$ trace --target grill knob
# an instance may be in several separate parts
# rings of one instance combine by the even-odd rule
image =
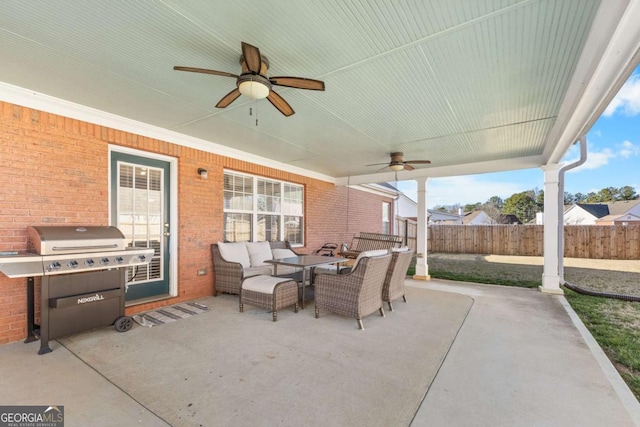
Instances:
[[[110,262],[109,258],[105,257],[103,258],[102,258],[100,262],[104,265],[108,265]]]
[[[123,257],[119,256],[118,255],[115,259],[115,262],[118,264],[122,264],[124,261]]]
[[[92,267],[94,264],[94,260],[92,259],[86,259],[85,261],[85,265],[89,267]]]
[[[78,262],[76,260],[72,260],[68,262],[68,266],[72,268],[76,268],[78,266]]]
[[[144,262],[146,260],[146,256],[144,255],[139,255],[138,257],[140,262]]]
[[[61,265],[59,262],[55,261],[49,265],[49,270],[56,270],[60,269]]]

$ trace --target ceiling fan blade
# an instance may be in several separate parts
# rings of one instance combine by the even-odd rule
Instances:
[[[279,110],[282,114],[288,117],[296,113],[287,102],[279,95],[275,91],[271,91],[267,97],[267,98],[275,108]]]
[[[272,85],[276,85],[281,86],[301,89],[325,91],[325,86],[323,81],[298,77],[278,76],[276,77],[270,77],[269,79]]]
[[[365,165],[366,166],[377,166],[384,165],[389,166],[389,163],[387,162],[383,163],[369,164]]]
[[[225,108],[238,98],[241,94],[239,90],[236,88],[223,97],[216,105],[217,108]]]
[[[258,48],[249,44],[242,42],[242,54],[248,70],[254,73],[259,74],[261,69],[262,60],[260,52]]]
[[[431,164],[431,161],[429,160],[407,160],[409,161],[405,161],[405,163],[418,164]]]
[[[230,77],[238,78],[238,75],[221,71],[207,69],[188,67],[178,66],[174,66],[173,69],[175,70],[209,74]]]
[[[415,169],[414,167],[410,165],[405,163],[404,168],[404,170],[411,171]]]

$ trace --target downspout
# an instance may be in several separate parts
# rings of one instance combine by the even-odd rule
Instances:
[[[558,274],[561,284],[565,284],[564,277],[564,175],[566,171],[573,169],[585,163],[587,159],[587,144],[586,135],[583,135],[578,141],[580,144],[580,158],[575,162],[564,166],[559,170],[558,195],[558,214],[559,218],[558,227]]]

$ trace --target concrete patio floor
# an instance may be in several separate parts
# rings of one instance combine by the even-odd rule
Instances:
[[[562,296],[543,294],[535,290],[434,280],[428,282],[406,281],[407,286],[448,293],[462,294],[472,299],[473,304],[428,389],[411,425],[416,426],[503,426],[526,425],[563,426],[640,426],[640,405]],[[65,406],[65,415],[80,425],[105,426],[157,426],[168,425],[165,419],[152,411],[139,400],[58,343],[53,342],[54,351],[44,356],[36,355],[39,343],[24,344],[20,342],[0,346],[0,405],[13,404],[41,405],[60,404]],[[299,314],[285,313],[278,322],[292,320],[301,315],[312,317],[312,303]],[[75,387],[56,390],[56,384],[68,382],[69,377],[74,378]],[[373,326],[364,331],[350,330],[346,334],[367,334],[377,326],[372,322]],[[339,421],[326,414],[326,425],[340,425]],[[289,425],[286,414],[280,414],[283,421],[277,424]],[[380,388],[381,398],[389,394],[391,390]],[[344,319],[345,328],[353,327],[351,320]],[[313,402],[306,402],[306,406],[313,412]],[[398,301],[396,311],[400,312],[403,303]],[[213,425],[231,425],[213,420]],[[182,425],[204,425],[186,421]],[[314,414],[315,418],[322,420],[323,414]],[[293,407],[300,408],[300,402],[294,402]],[[286,399],[297,399],[290,393]]]

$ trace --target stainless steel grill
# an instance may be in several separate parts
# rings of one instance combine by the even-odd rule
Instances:
[[[76,332],[115,323],[116,330],[123,331],[130,329],[133,320],[124,315],[124,299],[126,284],[126,267],[136,267],[150,262],[154,254],[154,248],[127,247],[125,236],[115,227],[109,226],[31,226],[27,228],[28,240],[28,252],[0,252],[0,271],[10,278],[27,277],[27,312],[29,333],[26,342],[34,341],[40,335],[41,345],[39,354],[51,352],[48,340]],[[34,325],[34,278],[42,275],[41,308],[41,326]]]

